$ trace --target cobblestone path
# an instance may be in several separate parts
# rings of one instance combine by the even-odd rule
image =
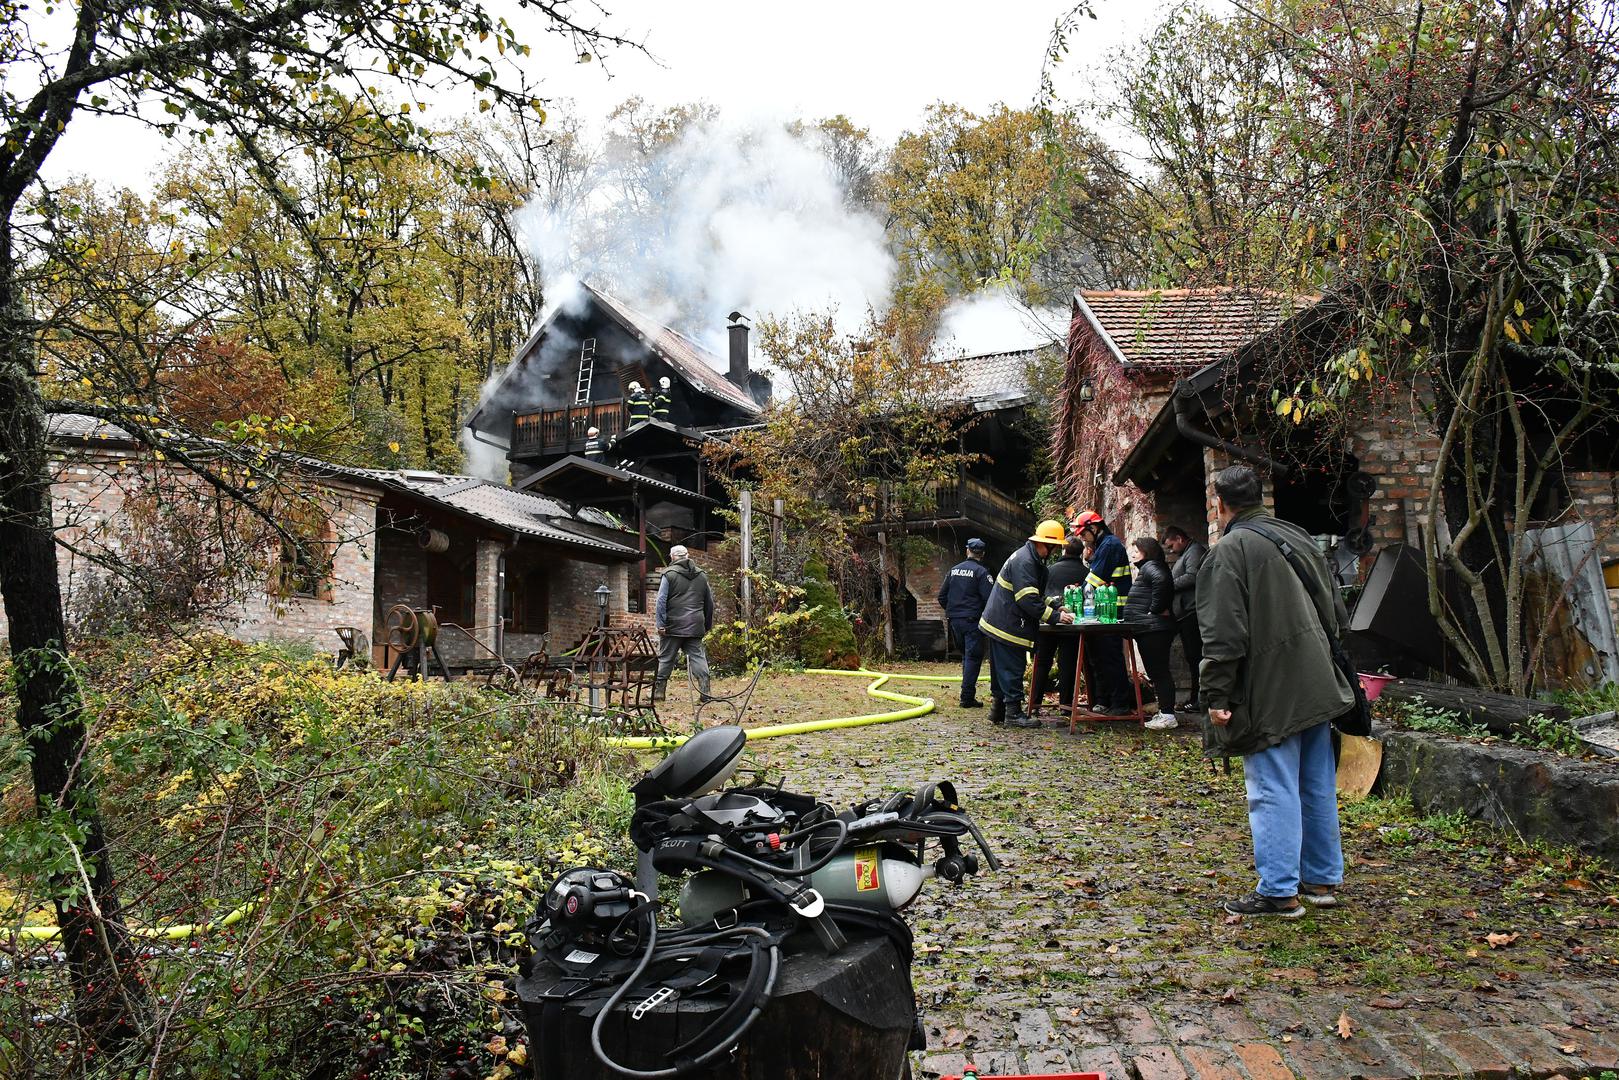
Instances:
[[[1418,817],[1398,798],[1362,800],[1343,806],[1348,877],[1340,906],[1291,921],[1227,918],[1218,902],[1253,888],[1240,765],[1229,775],[1213,773],[1192,733],[1156,734],[1118,723],[1069,735],[1065,724],[1031,732],[992,728],[982,713],[956,708],[954,687],[933,688],[942,710],[916,721],[757,743],[753,762],[794,789],[846,802],[951,778],[1006,863],[958,889],[932,882],[909,914],[917,937],[916,988],[930,1042],[918,1075],[958,1074],[969,1061],[988,1073],[1100,1071],[1113,1080],[1261,1080],[1472,1076],[1597,1077],[1619,1065],[1619,879],[1564,852],[1540,849],[1460,819]],[[762,683],[750,724],[873,711],[858,682],[787,675]]]

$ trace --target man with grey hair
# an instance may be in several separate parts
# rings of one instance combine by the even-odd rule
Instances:
[[[1259,476],[1248,466],[1234,465],[1221,471],[1214,481],[1221,538],[1210,550],[1197,577],[1196,608],[1203,646],[1200,691],[1210,713],[1204,747],[1211,756],[1242,756],[1258,886],[1252,894],[1225,902],[1224,909],[1232,915],[1298,917],[1310,906],[1335,906],[1343,867],[1330,722],[1349,711],[1356,697],[1332,656],[1333,643],[1347,630],[1347,615],[1323,558],[1311,537],[1300,528],[1265,513]]]
[[[655,606],[655,624],[660,637],[658,665],[654,687],[653,701],[665,700],[668,680],[679,652],[685,653],[690,674],[704,700],[709,696],[710,680],[704,638],[712,626],[714,606],[713,595],[705,575],[690,561],[688,549],[680,544],[670,549],[670,563],[662,575]]]

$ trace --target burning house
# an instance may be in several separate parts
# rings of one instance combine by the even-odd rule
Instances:
[[[662,565],[668,548],[676,543],[704,551],[723,534],[717,514],[724,496],[704,462],[701,446],[715,432],[756,422],[770,393],[770,379],[750,367],[750,331],[744,316],[733,312],[728,330],[728,358],[724,362],[690,338],[592,286],[582,285],[576,301],[560,305],[533,333],[489,391],[467,425],[471,437],[503,450],[514,486],[521,491],[606,515],[633,534],[639,565],[628,599],[632,610],[645,612],[649,572]],[[654,399],[649,419],[632,415],[633,384]]]

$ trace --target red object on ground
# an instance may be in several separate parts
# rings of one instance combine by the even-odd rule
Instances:
[[[1080,1072],[1057,1074],[985,1074],[974,1072],[969,1065],[968,1077],[976,1077],[980,1080],[1106,1080],[1105,1074],[1098,1072]],[[939,1080],[962,1080],[962,1078],[954,1075],[944,1075]]]

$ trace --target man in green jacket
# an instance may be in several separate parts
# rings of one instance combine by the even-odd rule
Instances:
[[[1203,647],[1199,686],[1210,717],[1205,743],[1211,756],[1242,756],[1258,880],[1256,892],[1223,905],[1229,914],[1298,917],[1306,911],[1301,901],[1322,907],[1334,905],[1343,870],[1336,796],[1336,768],[1331,742],[1331,721],[1348,711],[1355,698],[1332,658],[1328,633],[1340,638],[1349,622],[1323,559],[1311,538],[1298,527],[1265,514],[1259,477],[1250,467],[1238,465],[1223,470],[1214,481],[1222,536],[1209,552],[1197,576],[1196,606]],[[1278,545],[1247,522],[1283,537],[1303,558],[1316,582],[1309,593]]]

